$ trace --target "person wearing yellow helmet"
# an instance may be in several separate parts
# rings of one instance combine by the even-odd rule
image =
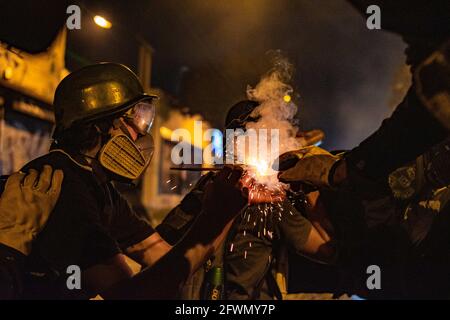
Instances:
[[[85,67],[70,74],[60,82],[56,90],[54,102],[56,125],[53,137],[54,141],[49,153],[28,163],[22,170],[35,169],[39,171],[46,164],[63,171],[65,177],[59,198],[46,226],[36,238],[30,255],[26,258],[27,274],[22,298],[56,299],[87,298],[100,294],[108,298],[174,298],[178,287],[201,262],[214,245],[214,240],[245,203],[237,186],[241,171],[226,167],[209,186],[209,194],[205,197],[206,209],[197,229],[173,250],[146,221],[139,218],[113,185],[113,181],[132,181],[140,177],[150,162],[153,152],[153,142],[150,132],[155,114],[154,100],[158,97],[145,93],[136,75],[128,67],[113,63],[101,63]],[[145,267],[157,266],[148,269],[129,283],[132,273],[125,261],[126,255]],[[74,288],[67,284],[69,266],[77,266],[81,271],[81,285]],[[205,222],[210,228],[207,234],[203,233]],[[174,263],[179,268],[176,274],[172,274]],[[215,203],[224,201],[223,205],[218,209]],[[171,275],[166,279],[163,274]],[[144,289],[134,290],[139,286]]]

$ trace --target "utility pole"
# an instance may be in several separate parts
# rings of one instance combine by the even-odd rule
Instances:
[[[138,62],[138,75],[141,81],[143,86],[146,91],[151,88],[151,79],[152,63],[152,59],[153,49],[149,43],[145,41],[142,37],[136,36],[139,43]]]

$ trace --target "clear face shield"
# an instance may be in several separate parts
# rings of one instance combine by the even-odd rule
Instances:
[[[113,173],[121,177],[131,180],[135,180],[139,178],[148,166],[154,153],[154,142],[150,133],[155,115],[155,107],[151,100],[138,103],[125,114],[122,118],[138,135],[134,137],[126,128],[122,128],[123,133],[115,135],[104,145],[99,154],[99,161],[102,166]]]
[[[156,111],[155,105],[153,104],[153,100],[149,100],[147,101],[139,102],[132,108],[127,111],[123,117],[127,124],[131,126],[138,134],[143,135],[149,134],[155,117]]]

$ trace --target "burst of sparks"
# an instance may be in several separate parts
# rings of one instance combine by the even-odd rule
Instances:
[[[256,175],[259,176],[266,176],[271,173],[270,167],[267,161],[266,161],[262,159],[251,159],[248,164],[249,165],[254,167],[256,172]]]
[[[245,165],[246,171],[241,181],[244,187],[246,187],[249,191],[249,203],[268,202],[278,202],[281,196],[284,196],[284,192],[285,185],[279,182],[277,176],[277,172],[272,169],[270,165],[271,161],[269,160],[250,157],[245,160]]]
[[[285,195],[285,191],[287,186],[278,181],[277,174],[269,165],[269,161],[251,159],[245,163],[245,172],[241,181],[243,186],[249,190],[249,204],[253,204],[257,207],[255,211],[251,210],[245,211],[242,217],[241,223],[250,223],[253,225],[255,234],[259,239],[263,236],[273,239],[273,231],[268,219],[272,219],[272,214],[276,214],[275,218],[277,217],[280,222],[283,209],[281,202]],[[252,242],[249,240],[247,248],[252,248]],[[230,251],[237,250],[232,243]],[[244,258],[247,258],[247,250],[244,250]],[[246,230],[243,230],[243,236],[246,236]]]

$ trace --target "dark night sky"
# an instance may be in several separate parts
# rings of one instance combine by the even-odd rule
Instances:
[[[267,50],[280,49],[295,66],[294,87],[299,97],[300,110],[299,115],[301,125],[305,128],[323,128],[327,135],[325,146],[332,148],[350,148],[374,131],[391,110],[389,106],[394,75],[404,62],[404,45],[398,36],[382,31],[371,31],[366,28],[364,19],[345,0],[229,0],[225,1],[177,0],[130,1],[81,1],[90,12],[83,11],[82,30],[69,31],[67,67],[74,69],[87,62],[108,61],[122,62],[136,69],[137,59],[137,42],[134,35],[141,34],[155,49],[153,64],[152,85],[163,89],[180,99],[180,105],[202,114],[216,126],[220,126],[224,120],[226,111],[233,103],[245,97],[246,85],[254,85],[268,68]],[[90,13],[101,14],[113,21],[113,28],[109,30],[101,29],[92,24]],[[46,10],[52,10],[50,5]]]

